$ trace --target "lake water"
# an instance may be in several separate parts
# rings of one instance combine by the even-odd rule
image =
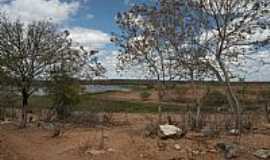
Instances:
[[[88,93],[101,93],[113,91],[116,91],[127,92],[131,90],[126,86],[116,85],[85,85],[84,88],[85,88],[85,92]],[[34,92],[34,95],[38,96],[42,96],[47,95],[46,88],[43,87],[38,89]],[[1,91],[0,89],[0,93],[1,95]],[[19,92],[18,94],[20,94]]]
[[[87,85],[85,88],[87,93],[101,93],[111,91],[121,91],[126,92],[130,90],[128,87],[116,85]]]
[[[102,93],[112,91],[118,91],[127,92],[131,90],[129,88],[125,86],[115,85],[85,85],[87,86],[82,86],[85,88],[85,92],[88,93]],[[39,88],[34,94],[34,95],[41,96],[46,95],[46,92],[44,88]]]

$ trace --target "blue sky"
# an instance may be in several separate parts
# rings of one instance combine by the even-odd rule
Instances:
[[[125,2],[124,0],[88,0],[84,2],[83,3],[82,1],[83,5],[76,15],[73,16],[73,20],[68,23],[73,26],[78,26],[100,30],[101,30],[109,34],[112,32],[118,31],[118,29],[115,23],[114,22],[114,16],[120,11],[122,11],[128,8],[128,6]]]
[[[116,47],[110,41],[111,33],[120,31],[115,23],[114,18],[117,13],[127,10],[132,5],[135,3],[149,2],[154,0],[0,0],[0,12],[4,12],[14,19],[19,19],[25,23],[29,23],[32,21],[48,19],[57,24],[63,29],[68,29],[74,42],[78,45],[82,45],[88,49],[97,49],[100,51],[99,56],[101,61],[108,71],[106,74],[107,78],[145,78],[145,72],[140,68],[130,70],[121,75],[116,72],[117,56],[119,54]],[[263,66],[260,71],[256,71],[252,74],[248,75],[249,80],[270,80],[270,70],[268,66]]]
[[[106,78],[144,78],[144,74],[142,72],[136,73],[143,70],[133,70],[129,72],[125,72],[124,76],[119,75],[116,71],[117,57],[118,54],[117,47],[110,43],[111,33],[120,31],[115,23],[114,18],[117,13],[127,10],[132,4],[145,2],[150,0],[0,0],[0,12],[4,12],[12,18],[15,19],[19,19],[26,23],[31,23],[32,21],[43,20],[49,20],[59,25],[60,28],[69,30],[72,38],[76,45],[83,45],[87,49],[97,49],[100,51],[99,55],[99,59],[107,69]]]
[[[112,32],[116,32],[120,30],[119,29],[115,23],[114,18],[117,13],[120,12],[127,10],[129,7],[135,3],[143,3],[148,1],[146,0],[78,0],[81,4],[79,11],[74,15],[72,20],[69,23],[69,25],[74,26],[78,26],[101,30],[109,34]]]

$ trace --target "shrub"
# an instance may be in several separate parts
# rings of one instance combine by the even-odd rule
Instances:
[[[228,100],[227,102],[227,98],[225,94],[220,91],[216,90],[212,90],[214,91],[211,91],[203,97],[202,102],[204,106],[223,106],[221,105],[227,104]]]
[[[71,107],[78,104],[80,101],[80,94],[82,90],[82,89],[79,83],[75,80],[65,75],[60,75],[62,76],[55,75],[53,78],[52,82],[49,89],[49,94],[52,99],[53,103],[53,104],[52,108],[56,110],[57,114],[61,120],[69,116],[71,111]]]
[[[144,100],[147,100],[151,95],[151,93],[146,91],[144,91],[140,93],[140,97]]]

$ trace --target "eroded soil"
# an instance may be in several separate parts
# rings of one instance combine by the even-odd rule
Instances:
[[[152,115],[132,115],[128,115],[128,119],[123,119],[124,116],[114,115],[114,121],[123,122],[128,122],[120,125],[112,125],[104,128],[104,143],[103,148],[100,148],[101,140],[101,127],[93,128],[80,127],[68,124],[62,129],[63,133],[60,137],[52,138],[53,130],[45,127],[39,127],[35,124],[31,124],[27,129],[20,129],[14,124],[10,123],[0,125],[0,160],[91,160],[140,160],[187,160],[191,159],[206,160],[216,160],[223,159],[223,154],[215,148],[216,142],[240,142],[239,153],[235,159],[240,160],[258,160],[253,154],[257,149],[264,148],[270,148],[270,132],[269,128],[262,126],[255,126],[253,131],[243,134],[240,138],[235,136],[222,133],[216,137],[208,138],[199,136],[199,132],[188,132],[183,138],[176,140],[161,140],[154,138],[145,137],[143,134],[145,124],[149,123],[154,120],[156,120],[156,116]],[[180,148],[175,148],[176,143]]]

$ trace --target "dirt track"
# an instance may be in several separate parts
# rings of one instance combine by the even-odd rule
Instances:
[[[51,138],[52,130],[45,129],[34,127],[29,127],[26,129],[19,129],[13,125],[0,125],[0,160],[91,160],[89,159],[98,160],[137,160],[141,159],[150,160],[189,160],[191,157],[197,160],[217,160],[222,159],[220,153],[215,150],[215,144],[220,141],[231,142],[236,138],[232,136],[223,136],[218,138],[202,139],[196,137],[196,133],[189,133],[184,138],[177,140],[158,141],[157,139],[145,138],[142,134],[142,129],[145,123],[148,123],[147,119],[150,119],[142,116],[136,116],[129,119],[132,125],[106,127],[104,136],[105,140],[104,150],[97,150],[100,143],[100,129],[88,128],[76,128],[72,127],[65,129],[63,135],[57,138]],[[258,160],[252,154],[257,148],[270,148],[270,131],[266,130],[264,134],[250,134],[242,136],[241,141],[241,146],[242,150],[237,160]],[[174,147],[175,144],[179,144],[181,149],[177,151]],[[199,154],[196,153],[198,150]]]

